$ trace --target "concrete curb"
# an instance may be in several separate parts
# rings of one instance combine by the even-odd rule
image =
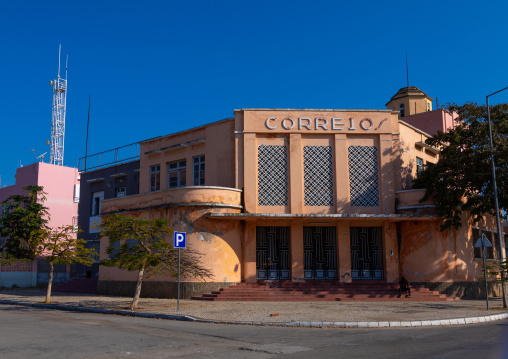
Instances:
[[[485,316],[476,317],[421,321],[365,322],[312,322],[304,321],[280,322],[252,322],[230,321],[221,321],[200,319],[185,315],[174,315],[154,313],[146,313],[124,310],[101,309],[55,304],[50,304],[21,302],[6,300],[0,300],[0,304],[26,306],[50,309],[114,315],[147,318],[197,322],[219,324],[244,325],[267,326],[297,327],[318,328],[375,328],[398,327],[446,326],[473,324],[508,319],[508,313],[504,313]]]

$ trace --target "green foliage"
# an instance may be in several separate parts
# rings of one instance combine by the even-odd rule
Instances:
[[[4,259],[10,259],[15,258],[32,260],[35,259],[37,246],[40,242],[40,230],[49,230],[47,225],[49,218],[48,208],[42,204],[46,199],[43,187],[31,185],[23,188],[27,193],[26,195],[12,195],[2,202],[2,215],[0,218],[0,236],[6,238],[7,240],[3,255]]]
[[[487,273],[488,276],[497,276],[496,281],[505,283],[508,282],[508,263],[506,260],[500,261],[498,260],[493,263],[495,264],[487,265],[485,266]]]
[[[72,225],[62,226],[55,229],[40,229],[38,235],[41,240],[37,246],[35,252],[37,257],[42,257],[50,263],[57,264],[71,264],[75,262],[83,264],[88,266],[92,264],[97,254],[95,250],[96,249],[86,248],[86,241],[77,237],[77,236]]]
[[[37,231],[37,237],[39,241],[35,248],[35,253],[37,257],[41,257],[47,260],[50,266],[50,270],[45,304],[50,302],[54,268],[54,264],[70,264],[77,262],[86,265],[91,265],[96,255],[95,249],[85,248],[86,241],[82,239],[76,238],[78,233],[74,233],[72,225],[58,227],[57,229],[44,228]]]
[[[173,276],[177,275],[178,253],[167,238],[172,236],[172,231],[167,220],[161,219],[149,220],[117,214],[111,216],[103,217],[99,226],[101,237],[108,237],[109,244],[105,251],[110,257],[101,261],[101,265],[129,270],[145,270],[146,274],[150,276],[163,273],[168,273]],[[190,249],[183,249],[181,253],[181,275],[190,276],[203,280],[211,276],[211,272],[203,266],[200,260],[201,254]]]
[[[116,267],[130,271],[138,270],[138,277],[135,291],[130,309],[134,311],[137,307],[144,275],[153,276],[157,274],[168,273],[173,276],[177,276],[178,252],[167,239],[173,232],[169,226],[169,222],[163,219],[149,220],[116,214],[118,215],[105,216],[101,218],[101,223],[95,227],[100,228],[100,236],[109,238],[109,244],[106,251],[110,258],[102,260],[99,264],[111,267]],[[200,260],[201,254],[190,249],[182,250],[180,259],[181,267],[180,272],[182,276],[192,276],[202,280],[212,276],[211,271],[204,267]]]
[[[414,181],[414,188],[426,188],[425,199],[432,197],[437,207],[439,214],[444,220],[442,230],[453,227],[457,229],[462,225],[460,217],[464,211],[470,211],[474,221],[478,221],[482,215],[488,214],[495,215],[495,210],[490,157],[490,147],[486,106],[482,106],[472,103],[467,103],[461,106],[453,104],[448,106],[448,111],[458,113],[455,128],[445,133],[441,132],[426,141],[428,145],[441,149],[438,164],[428,164],[420,177]],[[508,104],[491,105],[491,117],[499,203],[500,208],[508,210]]]

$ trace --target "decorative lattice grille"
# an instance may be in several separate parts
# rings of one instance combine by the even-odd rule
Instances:
[[[288,205],[288,174],[287,151],[287,147],[282,145],[260,145],[258,148],[258,204],[264,206]]]
[[[336,240],[336,227],[303,227],[304,266],[304,279],[337,279],[337,263]]]
[[[383,267],[382,242],[382,227],[350,227],[350,246],[352,279],[383,279],[384,275]]]
[[[333,191],[333,172],[332,149],[330,146],[304,146],[304,198],[306,206],[334,206]]]
[[[290,227],[256,227],[256,259],[257,279],[290,279],[290,270],[291,266],[290,255]]]
[[[379,191],[378,168],[378,161],[377,148],[374,146],[350,146],[348,150],[348,154],[350,186],[350,190],[351,206],[379,206]]]

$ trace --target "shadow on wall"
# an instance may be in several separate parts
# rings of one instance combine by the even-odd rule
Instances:
[[[474,240],[471,236],[470,226],[462,227],[458,230],[452,229],[440,232],[440,221],[430,222],[405,222],[400,225],[404,234],[401,243],[401,258],[402,272],[414,284],[423,284],[431,290],[437,290],[444,294],[463,298],[478,299],[485,298],[485,283],[483,279],[483,272],[481,266],[481,260],[474,259]],[[500,286],[495,282],[495,278],[488,278],[490,296],[501,296]]]
[[[477,281],[475,282],[426,282],[422,283],[416,282],[412,282],[416,285],[423,285],[431,290],[437,291],[448,296],[458,297],[462,299],[486,299],[485,288],[485,283],[482,281]],[[489,297],[502,297],[502,292],[501,283],[488,281],[488,285]]]
[[[399,154],[395,159],[396,163],[399,167],[399,171],[396,170],[396,173],[400,173],[400,188],[403,190],[407,190],[412,189],[414,177],[415,159],[411,158],[408,162],[404,162],[403,158],[404,158],[403,154],[410,151],[410,146],[399,140],[394,148],[395,152]],[[384,151],[383,155],[389,155],[388,151]]]

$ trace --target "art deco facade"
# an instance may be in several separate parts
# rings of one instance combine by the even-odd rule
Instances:
[[[234,111],[234,117],[182,132],[141,142],[139,194],[102,201],[102,215],[121,213],[150,218],[167,218],[175,231],[187,232],[189,245],[204,254],[204,263],[214,272],[214,278],[203,286],[187,278],[183,295],[188,297],[228,283],[274,280],[308,281],[329,279],[347,282],[358,280],[397,282],[403,274],[412,282],[422,282],[458,293],[458,287],[465,294],[475,292],[482,269],[474,249],[474,231],[491,232],[492,224],[490,218],[474,228],[466,216],[462,229],[440,232],[441,220],[436,216],[432,201],[421,202],[424,191],[411,188],[412,181],[428,162],[437,162],[438,150],[424,144],[429,135],[417,127],[423,127],[429,131],[446,130],[452,123],[443,110],[401,117],[401,112],[392,110],[270,109],[242,109]],[[99,288],[102,293],[130,293],[137,274],[110,268],[100,268]],[[145,295],[173,295],[175,278],[160,276],[144,282]],[[101,238],[101,251],[104,258],[108,238]],[[418,95],[417,100],[427,103],[430,97]]]

